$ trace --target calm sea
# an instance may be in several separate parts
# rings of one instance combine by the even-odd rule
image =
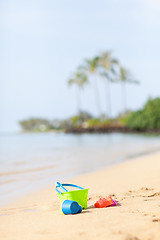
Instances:
[[[147,136],[132,134],[121,134],[117,133],[107,134],[85,134],[79,135],[56,133],[43,133],[45,134],[38,133],[36,134],[0,134],[0,204],[6,203],[23,194],[25,194],[33,190],[49,185],[53,185],[57,181],[64,181],[69,178],[85,173],[101,169],[105,167],[122,161],[129,160],[133,157],[143,154],[160,150],[160,137]]]

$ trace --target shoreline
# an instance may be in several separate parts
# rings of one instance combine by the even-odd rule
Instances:
[[[124,157],[120,159],[118,158],[112,163],[110,163],[104,167],[98,168],[98,170],[90,171],[85,173],[84,175],[102,171],[105,168],[107,170],[114,166],[116,166],[122,163],[128,162],[129,161],[133,161],[138,158],[140,158],[154,154],[160,153],[160,149],[158,146],[157,148],[143,151],[141,152],[132,154]],[[18,193],[20,194],[14,195],[12,200],[6,199],[7,204],[3,203],[5,202],[0,203],[0,208],[2,208],[6,206],[6,205],[10,206],[13,203],[20,200],[21,199],[28,196],[35,192],[40,191],[49,187],[51,185],[47,184],[42,187],[40,185],[36,185],[38,186],[33,188],[33,186],[30,190],[28,189],[25,193],[24,191]],[[5,176],[17,174],[22,174],[28,172],[35,172],[39,170],[44,170],[50,168],[52,167],[41,167],[41,168],[32,169],[17,171],[8,172],[0,174],[0,176]],[[71,178],[73,179],[73,180],[79,177],[83,176],[83,174],[79,174],[76,176]],[[6,184],[14,182],[13,181],[6,180],[6,183]],[[64,179],[64,181],[68,181],[71,179],[67,177],[67,178]],[[0,185],[4,185],[5,183],[5,182],[0,182]],[[55,167],[53,166],[52,166],[53,169]]]
[[[59,130],[55,129],[44,131],[21,131],[17,133],[23,134],[27,134],[38,133],[36,134],[43,133],[51,133],[55,134],[59,133],[70,134],[97,134],[114,133],[118,133],[131,134],[148,135],[155,136],[159,136],[160,134],[160,129],[147,129],[143,130],[133,129],[123,126],[124,127],[114,126],[115,127],[109,126],[111,127],[86,127],[88,128],[79,127],[73,128],[75,127],[63,129]]]
[[[7,206],[0,209],[0,237],[3,239],[14,239],[18,240],[22,239],[53,239],[54,236],[57,239],[87,239],[105,239],[108,237],[115,240],[128,239],[136,240],[147,239],[160,240],[160,234],[159,230],[160,224],[160,190],[159,192],[160,180],[159,174],[160,170],[160,152],[137,158],[114,165],[99,171],[83,175],[68,181],[89,189],[88,209],[79,214],[72,216],[65,216],[61,214],[59,207],[59,202],[55,191],[54,186],[40,190],[26,196]],[[119,202],[119,206],[100,209],[93,208],[93,204],[100,198],[109,195],[113,196]]]

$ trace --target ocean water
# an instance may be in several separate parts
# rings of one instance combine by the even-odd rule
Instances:
[[[73,134],[53,133],[32,133],[28,134],[0,134],[0,205],[11,201],[15,198],[39,188],[41,188],[49,185],[53,185],[53,191],[54,189],[54,185],[56,181],[66,181],[70,178],[78,175],[98,170],[111,165],[124,161],[129,160],[136,156],[160,150],[160,137],[139,135],[135,134],[123,134],[119,133],[103,134],[83,134],[77,135]]]

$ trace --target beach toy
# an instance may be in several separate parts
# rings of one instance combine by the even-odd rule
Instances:
[[[81,212],[82,211],[82,207],[75,201],[69,200],[65,200],[62,204],[61,209],[62,207],[62,211],[65,215],[70,214],[76,214]]]
[[[87,201],[88,193],[88,189],[85,189],[79,186],[72,184],[62,184],[58,182],[56,184],[56,189],[58,197],[60,201],[60,203],[64,202],[66,200],[70,200],[75,201],[83,208],[81,209],[86,209],[87,207]],[[65,188],[66,186],[78,188],[78,190],[75,190],[69,191]],[[59,190],[60,188],[61,190],[61,191]]]
[[[113,200],[113,205],[111,206],[117,206],[118,204],[116,200],[115,199],[111,199]]]
[[[81,213],[82,212],[82,208],[79,204],[79,209],[78,213]]]
[[[101,198],[94,204],[95,208],[102,208],[110,206],[114,206],[112,205],[115,204],[112,198],[109,196],[110,197],[102,198]]]

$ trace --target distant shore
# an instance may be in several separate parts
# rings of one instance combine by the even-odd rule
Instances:
[[[107,127],[86,127],[88,128],[76,127],[69,128],[63,131],[66,133],[132,133],[149,134],[160,134],[160,129],[155,129],[149,130],[151,129],[143,130],[139,130],[131,129],[127,127],[123,126],[111,126]]]
[[[121,133],[125,133],[147,134],[160,135],[160,129],[155,129],[137,130],[133,129],[123,126],[117,126],[99,127],[89,127],[85,128],[80,126],[81,127],[72,127],[64,129],[53,129],[45,131],[21,131],[21,133],[49,133],[47,132],[56,133],[71,133],[75,134],[88,133]]]
[[[98,172],[90,173],[69,181],[89,189],[88,209],[77,215],[71,216],[65,216],[61,213],[59,201],[55,191],[54,186],[38,191],[19,200],[12,204],[0,209],[0,238],[8,240],[14,239],[18,240],[22,239],[51,240],[54,238],[58,240],[65,239],[86,239],[90,240],[97,239],[107,239],[120,240],[129,239],[133,240],[145,239],[160,240],[160,213],[159,209],[160,193],[159,189],[160,183],[159,173],[160,171],[160,153],[146,155],[137,159],[116,165]],[[109,195],[113,196],[118,201],[119,205],[115,207],[104,208],[100,209],[95,209],[93,205],[100,197],[104,197]]]

